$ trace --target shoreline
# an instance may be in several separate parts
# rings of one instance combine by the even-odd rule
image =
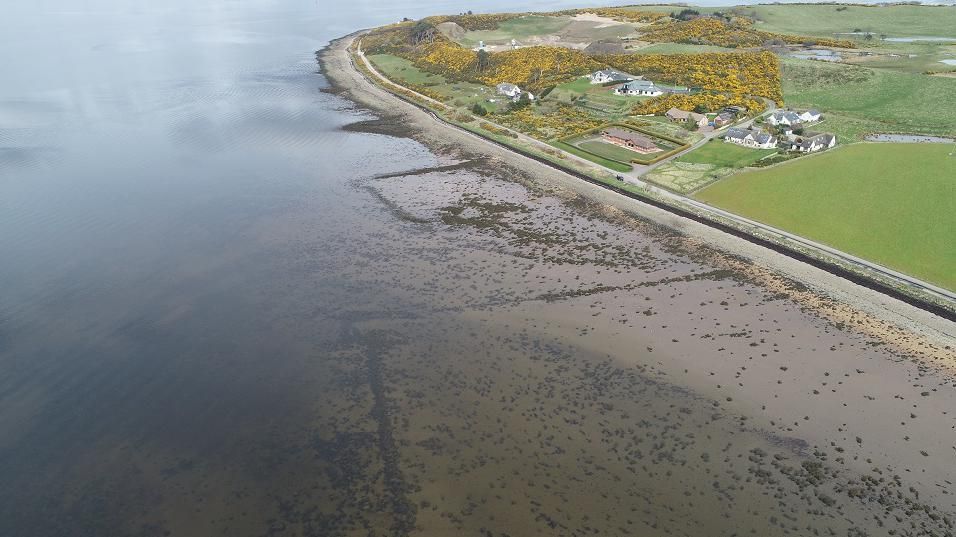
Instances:
[[[493,144],[578,179],[730,234],[775,251],[896,299],[956,322],[956,293],[937,285],[810,239],[710,205],[654,185],[634,176],[616,176],[622,183],[614,181],[614,171],[584,160],[573,154],[560,152],[555,156],[548,144],[507,128],[516,140],[506,142],[438,114],[449,111],[445,105],[388,79],[369,62],[360,49],[356,52],[353,41],[368,30],[361,30],[343,39],[351,67],[360,73],[367,83],[385,90],[396,98],[422,111],[455,130],[478,139],[483,143]],[[661,162],[644,167],[651,170]],[[491,123],[497,128],[505,128],[498,124]],[[362,66],[354,64],[360,58]]]
[[[759,244],[739,231],[734,233],[663,207],[617,192],[608,186],[579,176],[444,122],[429,112],[373,83],[354,67],[348,50],[353,41],[366,31],[361,30],[332,41],[316,55],[330,86],[330,91],[372,111],[386,121],[402,125],[402,131],[438,154],[464,152],[484,157],[509,168],[537,187],[582,197],[605,207],[608,212],[629,218],[637,218],[669,229],[684,236],[689,243],[710,248],[728,264],[756,278],[760,285],[788,294],[792,300],[819,313],[821,317],[835,323],[842,323],[862,312],[874,322],[853,321],[854,327],[862,332],[888,341],[902,336],[909,342],[913,336],[922,341],[902,346],[900,350],[921,353],[927,345],[939,350],[936,364],[951,372],[956,370],[956,363],[947,353],[956,338],[956,324],[949,318],[915,305],[883,291],[865,285],[810,262],[798,259],[766,244]]]

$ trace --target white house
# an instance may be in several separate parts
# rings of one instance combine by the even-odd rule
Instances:
[[[814,136],[805,138],[797,138],[789,142],[789,150],[808,153],[831,148],[836,145],[836,135],[825,133]]]
[[[662,95],[664,92],[651,81],[647,80],[635,80],[626,83],[615,89],[614,93],[620,95],[657,96]]]
[[[805,123],[815,122],[821,120],[822,115],[819,111],[814,109],[811,109],[806,111],[799,114],[800,119]]]
[[[767,123],[775,126],[779,125],[792,126],[802,122],[801,116],[793,111],[787,110],[779,110],[775,111],[767,117]]]
[[[503,95],[515,100],[519,99],[521,95],[522,91],[518,86],[513,84],[507,83],[501,83],[496,86],[496,90],[498,94]]]
[[[724,138],[725,142],[732,143],[747,147],[763,149],[770,149],[775,147],[777,141],[775,137],[769,134],[759,130],[754,131],[738,128],[729,128]]]
[[[629,75],[613,69],[605,69],[591,73],[589,77],[591,84],[603,84],[613,82],[625,82],[641,78]]]

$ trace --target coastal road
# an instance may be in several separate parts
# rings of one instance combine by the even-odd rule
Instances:
[[[775,238],[784,244],[788,243],[821,253],[826,257],[864,270],[900,285],[918,290],[947,304],[949,310],[956,309],[956,292],[951,291],[823,244],[709,205],[688,197],[651,184],[639,177],[644,174],[682,154],[699,147],[721,134],[724,130],[714,130],[685,151],[664,159],[652,165],[642,167],[627,174],[621,174],[574,155],[564,152],[568,158],[593,169],[598,169],[624,177],[625,181],[649,192],[673,205],[687,207],[713,221],[727,220],[735,223],[738,229],[755,231]],[[407,91],[412,91],[395,84],[375,69],[359,47],[357,52],[366,68],[383,84]],[[444,120],[432,112],[431,116],[434,120],[458,129],[487,144],[494,142]],[[760,115],[735,125],[741,128],[747,128],[759,117],[772,113],[777,107],[767,99],[767,110]],[[534,147],[556,149],[551,146],[521,133],[517,133],[519,139]],[[417,97],[433,104],[445,106],[438,101],[417,93]]]

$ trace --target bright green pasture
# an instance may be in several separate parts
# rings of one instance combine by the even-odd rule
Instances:
[[[874,6],[847,5],[843,6],[822,4],[816,5],[800,4],[796,5],[770,5],[744,6],[737,9],[742,13],[754,17],[758,20],[757,28],[768,31],[805,35],[833,37],[835,34],[860,30],[873,33],[877,37],[883,34],[892,37],[908,37],[923,36],[956,38],[956,9],[949,7],[918,6],[914,5]]]
[[[703,189],[695,197],[714,205],[817,241],[951,289],[956,290],[956,158],[953,145],[864,143],[840,147],[820,154],[799,158],[771,168],[742,172]]]

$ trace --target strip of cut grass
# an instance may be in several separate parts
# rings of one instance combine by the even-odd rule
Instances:
[[[698,199],[745,216],[806,237],[956,291],[956,156],[950,156],[952,145],[864,143],[840,147],[821,154],[798,159],[767,169],[743,172],[711,185],[695,195]]]

